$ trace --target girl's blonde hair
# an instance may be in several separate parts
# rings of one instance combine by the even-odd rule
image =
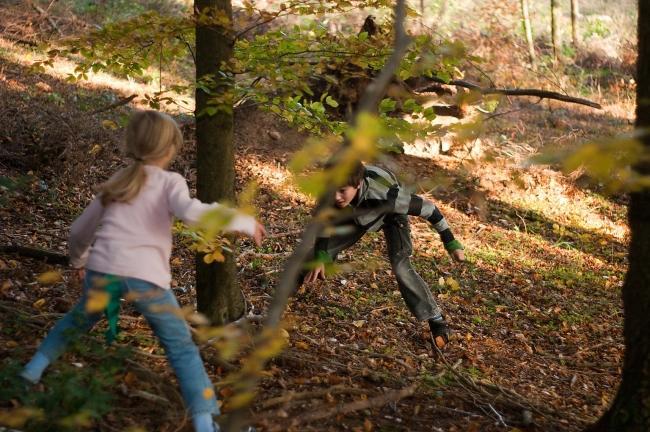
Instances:
[[[98,191],[101,195],[101,203],[105,206],[113,202],[128,202],[136,196],[144,185],[146,178],[146,172],[144,168],[145,163],[162,159],[170,155],[174,156],[181,147],[183,140],[181,131],[175,121],[168,115],[155,111],[148,110],[136,112],[132,116],[126,129],[126,148],[127,156],[133,159],[133,163],[117,172],[107,181],[98,187]]]

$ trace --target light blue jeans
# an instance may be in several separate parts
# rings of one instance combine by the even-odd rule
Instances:
[[[121,284],[123,297],[128,297],[140,313],[144,316],[163,347],[179,382],[183,398],[191,416],[208,413],[218,416],[219,412],[213,385],[206,372],[198,348],[192,339],[187,323],[178,313],[179,305],[172,291],[168,289],[163,289],[151,283],[139,279],[114,276],[87,270],[81,299],[74,308],[58,321],[37,350],[47,357],[51,363],[64,353],[68,344],[80,335],[88,332],[102,317],[102,313],[87,313],[86,308],[89,289],[100,289],[105,283],[106,278],[117,279]]]

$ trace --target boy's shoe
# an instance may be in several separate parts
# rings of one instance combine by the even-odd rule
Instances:
[[[438,317],[429,319],[428,322],[430,329],[431,333],[431,337],[432,343],[436,345],[434,348],[442,349],[447,345],[449,341],[449,337],[451,332],[445,319],[443,315]]]

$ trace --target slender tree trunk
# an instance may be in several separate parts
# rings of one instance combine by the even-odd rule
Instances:
[[[198,198],[204,202],[225,201],[234,202],[234,172],[233,123],[232,101],[227,96],[230,85],[219,72],[223,64],[232,57],[231,31],[213,23],[199,20],[196,27],[196,81],[209,77],[215,80],[213,94],[209,95],[197,87],[196,97],[197,189]],[[223,324],[241,316],[244,308],[243,300],[236,282],[236,268],[234,258],[231,254],[226,254],[226,262],[206,264],[199,253],[196,260],[198,310],[209,318],[215,324]],[[195,13],[199,16],[207,10],[215,10],[219,16],[224,15],[232,19],[232,8],[230,0],[195,0]],[[204,109],[210,106],[218,108],[216,113],[207,114]]]
[[[562,42],[559,28],[560,22],[561,11],[560,7],[559,0],[551,0],[551,30],[553,50],[554,59],[558,59],[560,55]]]
[[[579,32],[579,20],[580,16],[579,7],[579,0],[571,0],[571,14],[572,36],[572,40],[574,47],[578,47],[580,43]]]
[[[623,288],[625,354],[622,381],[612,405],[599,422],[586,430],[602,432],[650,432],[650,330],[650,234],[650,189],[646,189],[631,194],[628,215],[631,234],[631,241],[629,249],[629,266]],[[650,27],[646,25],[650,17],[650,0],[639,0],[638,24],[637,97],[636,127],[641,130],[645,130],[643,141],[646,148],[650,150],[650,137],[647,132],[650,127]],[[650,175],[650,163],[646,162],[636,168],[643,174]]]
[[[524,31],[525,31],[530,60],[531,64],[535,64],[535,55],[534,44],[530,19],[529,12],[528,0],[520,0],[521,7],[522,11]]]

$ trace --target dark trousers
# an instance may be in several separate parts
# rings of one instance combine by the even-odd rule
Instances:
[[[396,277],[401,294],[408,308],[417,319],[424,320],[440,316],[442,312],[435,301],[427,284],[412,267],[410,260],[413,251],[408,217],[404,215],[390,215],[385,218],[382,228],[387,244],[388,256],[393,272]],[[355,244],[367,231],[361,227],[354,225],[352,230],[344,234],[331,236],[328,241],[327,252],[334,261],[340,252]]]

